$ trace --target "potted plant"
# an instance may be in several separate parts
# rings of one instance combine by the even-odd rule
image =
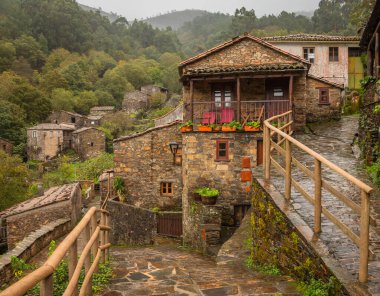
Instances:
[[[189,120],[189,121],[182,123],[179,127],[181,132],[189,132],[193,131],[193,121]]]
[[[261,124],[260,121],[249,121],[251,122],[247,122],[244,126],[244,131],[249,132],[253,132],[260,131]]]
[[[193,193],[193,200],[196,202],[201,202],[202,200],[200,193],[201,192],[203,188],[198,188],[194,190]]]
[[[210,132],[212,131],[212,127],[208,124],[199,124],[198,127],[198,131],[203,132]]]
[[[217,132],[221,131],[221,126],[216,124],[211,124],[210,126],[212,127],[213,131]]]
[[[242,128],[240,123],[236,121],[232,121],[228,123],[224,123],[222,127],[222,131],[225,132],[235,132],[236,130],[240,130]]]
[[[215,205],[217,200],[218,195],[219,197],[219,192],[217,189],[213,188],[203,187],[204,188],[199,188],[199,191],[198,191],[201,197],[202,203],[202,204],[207,205]]]
[[[124,180],[120,177],[115,177],[114,182],[114,188],[117,194],[117,198],[119,201],[124,203],[125,201],[124,189]]]

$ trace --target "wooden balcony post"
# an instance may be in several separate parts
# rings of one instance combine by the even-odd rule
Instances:
[[[84,264],[86,275],[90,269],[91,265],[91,252],[88,252],[88,253],[85,258]],[[85,228],[83,233],[84,235],[84,241],[87,242],[89,241],[91,236],[90,223],[88,223]],[[86,288],[86,295],[91,296],[92,294],[92,280],[90,280],[90,281]]]
[[[293,80],[294,82],[293,76],[290,76],[289,79],[289,96],[290,106],[292,105],[293,99]],[[290,110],[285,110],[288,111]]]
[[[241,84],[240,77],[237,77],[237,83],[236,81],[237,87],[237,121],[240,122],[241,120]]]
[[[267,180],[271,179],[270,178],[270,165],[271,167],[270,158],[270,151],[271,147],[270,138],[270,134],[271,130],[266,126],[264,126],[264,169],[264,178]]]
[[[194,84],[193,80],[190,80],[190,112],[191,118],[190,118],[193,122],[194,120],[194,87],[193,82]]]
[[[373,56],[372,51],[369,45],[367,52],[367,74],[368,76],[372,76],[373,74]]]
[[[359,246],[360,251],[359,272],[359,282],[363,283],[367,282],[368,278],[368,258],[369,250],[368,252],[369,240],[369,211],[370,205],[369,198],[369,194],[363,190],[361,190],[361,205],[360,228],[360,248]]]
[[[51,275],[47,277],[41,281],[40,290],[40,296],[52,296],[53,294],[53,274],[51,274]]]
[[[375,35],[375,61],[374,76],[377,78],[379,78],[379,73],[380,55],[380,39],[379,35],[380,33],[376,32]]]
[[[285,199],[289,201],[291,197],[291,182],[292,178],[291,175],[292,151],[291,152],[292,147],[290,142],[287,138],[285,141],[285,154],[286,152],[285,159],[285,184]]]
[[[321,225],[322,203],[321,199],[322,189],[322,184],[321,167],[321,163],[318,159],[314,159],[314,175],[315,191],[314,200],[315,198],[314,211],[314,233],[318,235],[321,231]]]

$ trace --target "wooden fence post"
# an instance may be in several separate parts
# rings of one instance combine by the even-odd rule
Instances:
[[[68,257],[68,261],[69,279],[73,278],[72,277],[77,264],[78,258],[77,241],[76,239],[69,249]]]
[[[51,274],[51,275],[47,277],[41,281],[40,292],[40,296],[52,296],[53,294],[53,274]]]
[[[314,179],[315,191],[314,198],[315,202],[314,207],[314,233],[318,235],[321,231],[321,225],[322,203],[321,199],[322,189],[321,163],[318,159],[314,159]]]
[[[97,217],[96,212],[95,212],[91,219],[91,237],[95,231],[97,227]],[[99,236],[94,242],[93,246],[92,247],[92,256],[94,259],[96,255],[98,250],[99,244]],[[98,272],[98,263],[94,271],[95,273]]]
[[[285,196],[286,200],[290,200],[291,196],[291,181],[292,179],[291,174],[292,154],[292,149],[290,141],[287,138],[285,141],[285,187]]]
[[[105,230],[103,230],[100,232],[101,246],[103,246],[105,245]],[[100,225],[104,226],[105,224],[105,213],[103,212],[101,212]],[[102,249],[101,254],[101,262],[104,263],[105,263],[105,251],[106,250]]]
[[[267,180],[271,179],[270,178],[270,152],[270,145],[271,147],[270,140],[270,133],[271,131],[265,124],[264,129],[264,172],[264,178]]]
[[[105,233],[105,244],[108,244],[109,242],[109,234],[110,230],[107,230]],[[109,226],[109,215],[107,214],[105,214],[105,224],[108,228]],[[109,248],[107,248],[106,251],[106,260],[109,261]]]
[[[369,194],[363,190],[361,190],[361,206],[360,229],[360,248],[359,246],[360,251],[359,272],[359,282],[363,283],[367,282],[368,278],[368,258],[369,250],[368,252],[369,240],[369,209],[370,205],[369,200]]]
[[[88,253],[85,258],[84,265],[86,274],[87,274],[91,266],[91,252],[88,252]],[[85,228],[83,233],[84,235],[84,241],[87,242],[89,241],[91,236],[90,223],[88,223]],[[86,295],[91,296],[92,294],[92,278],[86,288]]]

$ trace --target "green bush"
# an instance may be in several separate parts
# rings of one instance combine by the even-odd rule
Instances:
[[[203,187],[201,188],[195,189],[194,192],[197,193],[202,196],[207,197],[212,197],[220,195],[218,190],[214,188]]]

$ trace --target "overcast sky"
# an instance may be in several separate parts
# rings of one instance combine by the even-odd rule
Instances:
[[[291,12],[294,11],[306,11],[313,10],[318,7],[319,0],[231,0],[158,0],[76,0],[80,3],[97,8],[101,7],[103,11],[114,12],[125,17],[129,20],[137,18],[138,19],[144,18],[167,12],[172,10],[199,9],[206,10],[212,12],[221,12],[233,14],[236,8],[245,7],[248,9],[254,9],[257,16],[274,13],[277,14],[283,10]]]

